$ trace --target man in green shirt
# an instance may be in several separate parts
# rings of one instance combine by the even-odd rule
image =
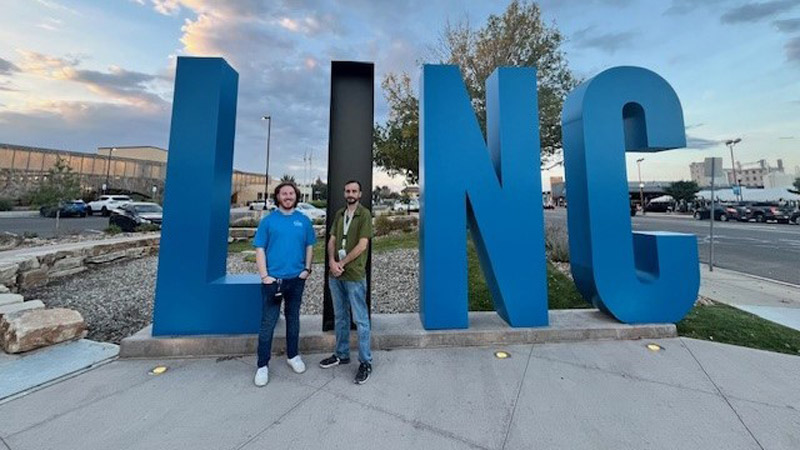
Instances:
[[[327,368],[350,363],[349,337],[350,333],[350,319],[348,311],[352,312],[353,320],[357,327],[360,365],[354,380],[356,384],[364,384],[372,373],[370,343],[370,327],[369,314],[366,302],[366,274],[367,250],[372,234],[372,216],[370,211],[360,203],[362,193],[360,181],[351,180],[346,183],[344,191],[347,206],[336,212],[331,230],[331,236],[327,244],[329,258],[328,263],[331,276],[329,282],[335,317],[336,346],[334,354],[320,362],[320,367]]]

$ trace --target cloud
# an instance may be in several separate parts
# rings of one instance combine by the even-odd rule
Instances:
[[[688,14],[702,7],[712,7],[724,3],[730,3],[732,0],[673,0],[671,5],[668,9],[664,11],[664,15],[683,15]]]
[[[731,24],[756,22],[779,14],[790,10],[800,4],[800,0],[769,0],[771,1],[749,3],[733,8],[724,13],[720,19],[722,23]]]
[[[622,48],[629,47],[633,44],[633,40],[637,33],[632,31],[622,32],[614,32],[594,34],[594,27],[587,27],[575,33],[572,38],[578,47],[599,49],[608,53],[613,53]]]
[[[791,33],[795,32],[800,31],[800,18],[792,18],[794,19],[777,20],[772,23],[779,31],[787,33]]]
[[[45,102],[27,105],[26,110],[0,110],[0,133],[4,141],[21,145],[81,151],[95,151],[97,147],[109,145],[154,145],[166,147],[169,122],[168,111],[149,111],[132,108],[126,105],[97,102]]]
[[[19,72],[19,68],[12,62],[2,58],[0,58],[0,75],[10,75],[15,72]]]
[[[52,81],[69,81],[83,85],[90,91],[100,96],[106,100],[128,104],[135,107],[156,110],[166,110],[170,104],[155,92],[159,84],[163,84],[167,81],[161,76],[126,70],[117,66],[110,67],[108,72],[80,69],[81,60],[76,57],[59,57],[26,50],[18,50],[22,58],[19,64],[19,71],[39,76]]]
[[[786,43],[784,48],[786,52],[787,60],[791,62],[800,63],[800,35],[790,40]]]
[[[715,147],[721,144],[721,141],[708,139],[689,135],[687,135],[687,148],[696,149],[705,149]]]

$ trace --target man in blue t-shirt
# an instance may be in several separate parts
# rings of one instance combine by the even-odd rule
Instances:
[[[266,385],[269,378],[268,364],[270,359],[273,334],[280,312],[280,304],[283,299],[286,322],[287,364],[297,373],[303,373],[306,368],[298,352],[300,309],[305,282],[311,272],[313,249],[316,238],[311,222],[306,216],[295,209],[300,196],[300,191],[293,183],[285,182],[278,185],[274,191],[274,196],[279,207],[260,222],[253,243],[256,250],[256,261],[262,284],[262,317],[258,340],[258,367],[254,381],[258,387]]]

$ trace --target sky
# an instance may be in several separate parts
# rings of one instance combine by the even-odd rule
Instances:
[[[379,83],[387,73],[407,72],[418,79],[421,64],[427,62],[445,24],[465,20],[478,27],[492,14],[502,14],[510,0],[409,0],[403,1],[335,0],[0,0],[0,143],[90,152],[102,146],[151,145],[167,148],[175,65],[178,56],[222,56],[240,73],[234,167],[259,173],[265,165],[266,115],[272,116],[270,172],[273,176],[289,173],[299,181],[326,175],[331,60],[350,60],[375,62],[375,120],[384,122],[388,111]],[[565,34],[563,48],[572,71],[582,80],[619,65],[641,66],[657,72],[671,84],[682,102],[689,148],[643,155],[642,176],[645,181],[690,179],[689,163],[708,157],[723,157],[725,167],[730,167],[730,154],[723,141],[739,137],[743,140],[736,147],[736,160],[746,163],[766,159],[773,167],[781,157],[788,172],[800,171],[800,0],[543,0],[539,2],[545,20]],[[376,171],[373,183],[401,189],[404,181]],[[636,180],[636,154],[627,155],[629,179]],[[541,172],[545,190],[550,176],[563,174],[562,166]],[[312,174],[305,173],[304,154],[312,155]]]

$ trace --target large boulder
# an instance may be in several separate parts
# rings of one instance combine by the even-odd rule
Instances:
[[[80,313],[73,310],[61,308],[53,309],[36,309],[5,314],[0,321],[0,344],[7,353],[19,353],[70,340],[82,338],[86,335],[86,325]]]

